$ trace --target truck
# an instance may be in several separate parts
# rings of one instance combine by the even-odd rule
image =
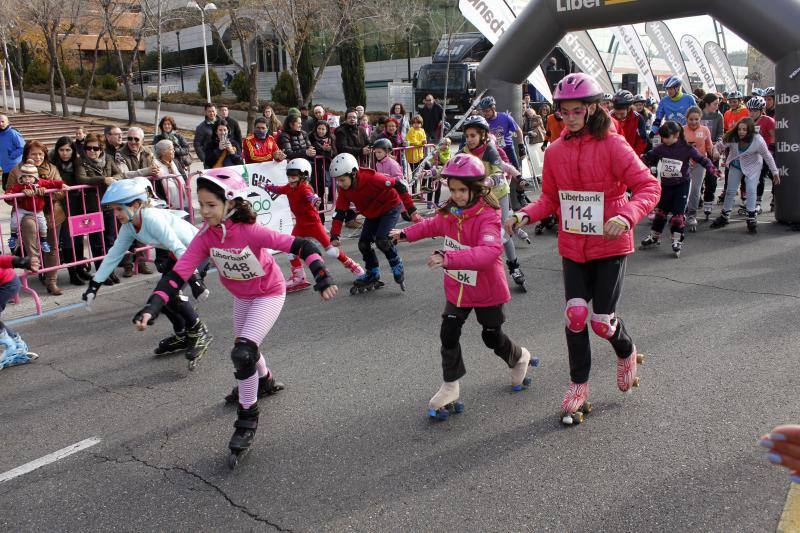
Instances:
[[[491,42],[478,32],[469,32],[449,35],[443,35],[430,64],[424,65],[414,75],[412,82],[415,109],[416,113],[422,108],[425,95],[432,94],[437,101],[443,104],[445,111],[445,121],[454,125],[465,113],[477,93],[477,70],[479,62],[491,48]],[[447,103],[443,102],[447,77]]]

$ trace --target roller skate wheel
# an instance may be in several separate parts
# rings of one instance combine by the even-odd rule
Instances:
[[[640,383],[640,377],[637,376],[633,381],[632,386],[633,387],[639,387]]]
[[[533,367],[539,367],[540,365],[540,359],[537,357],[532,357],[529,362],[529,365]]]
[[[636,362],[640,365],[644,363],[645,359],[645,355],[643,354],[637,354]]]
[[[584,414],[582,411],[578,411],[572,415],[573,419],[576,424],[581,424],[584,420]]]
[[[691,233],[695,233],[697,230],[696,226],[689,226],[689,230]]]
[[[358,287],[354,286],[352,287],[351,287],[349,291],[351,295],[354,295],[358,293],[359,292]]]
[[[521,292],[526,293],[527,293],[527,289],[525,284],[518,285],[520,286]]]
[[[405,283],[403,282],[402,281],[399,285],[401,289],[401,291],[405,292],[406,290]]]
[[[528,387],[530,386],[532,382],[532,378],[530,376],[526,376],[523,381],[523,386],[527,388]]]
[[[240,456],[235,452],[233,452],[228,456],[227,461],[227,465],[231,470],[235,469],[239,462]]]
[[[197,365],[197,361],[196,359],[194,360],[189,360],[188,363],[188,370],[190,371],[194,371]]]
[[[589,402],[585,402],[581,407],[580,409],[583,414],[588,415],[593,409],[593,405]]]
[[[459,401],[457,401],[452,404],[453,408],[453,411],[455,414],[459,414],[464,411],[464,406],[463,402]]]

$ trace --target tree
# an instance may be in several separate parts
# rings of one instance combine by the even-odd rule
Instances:
[[[210,83],[209,92],[212,97],[221,95],[224,90],[224,86],[215,70],[209,70],[209,75]],[[206,94],[206,80],[205,73],[203,73],[198,84],[198,92],[201,96]]]
[[[97,69],[98,56],[99,52],[99,44],[105,35],[105,31],[100,31],[96,39],[93,52],[92,64],[84,98],[82,103],[80,115],[85,117],[86,113],[86,109],[94,84],[95,77]]]
[[[311,88],[314,78],[314,69],[312,61],[309,39],[307,39],[303,45],[298,67],[298,77],[302,95],[311,95]]]
[[[15,1],[9,0],[0,4],[0,50],[4,55],[4,60],[10,67],[14,78],[15,87],[19,92],[19,109],[21,113],[25,113],[24,84],[24,74],[25,68],[23,60],[23,51],[25,28]]]
[[[338,50],[341,68],[341,76],[346,105],[349,108],[355,107],[359,105],[366,106],[366,93],[364,67],[364,62],[363,42],[353,24],[349,24],[350,30],[355,36],[355,37],[344,42],[339,45]]]

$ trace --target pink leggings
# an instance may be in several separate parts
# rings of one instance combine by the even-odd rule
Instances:
[[[237,338],[244,338],[260,346],[266,336],[276,322],[285,301],[285,293],[281,295],[251,299],[242,299],[234,297],[233,313],[234,319],[234,330]],[[257,402],[258,378],[267,376],[271,373],[266,364],[263,354],[261,354],[256,366],[257,371],[250,377],[238,381],[239,395],[239,401],[243,408],[247,409]]]

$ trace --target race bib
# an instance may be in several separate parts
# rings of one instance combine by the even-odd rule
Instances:
[[[587,235],[603,235],[604,213],[604,193],[589,191],[559,191],[561,211],[561,229],[569,233]]]
[[[257,257],[253,253],[250,248],[247,246],[238,253],[229,250],[217,248],[211,248],[210,255],[221,276],[231,280],[244,281],[264,276],[265,272]]]
[[[658,175],[662,178],[677,178],[682,177],[682,169],[683,163],[682,161],[668,158],[662,158],[658,165]]]
[[[462,284],[473,286],[475,286],[477,281],[477,271],[469,270],[449,270],[445,269],[445,273],[453,279]],[[442,250],[444,251],[466,250],[471,248],[461,244],[457,241],[449,237],[445,237]]]

